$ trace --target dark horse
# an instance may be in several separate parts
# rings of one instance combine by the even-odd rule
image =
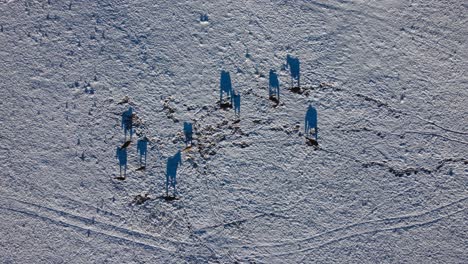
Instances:
[[[307,137],[311,134],[313,134],[315,136],[315,140],[316,142],[318,137],[317,120],[317,112],[315,108],[310,105],[309,106],[306,114],[305,121],[305,136]],[[311,129],[313,128],[314,129],[313,133],[311,133]]]
[[[174,193],[174,197],[177,193],[176,188],[176,177],[178,166],[183,164],[182,163],[181,154],[180,150],[173,156],[168,158],[167,164],[166,177],[166,196],[168,196],[169,186],[169,185],[173,187]]]

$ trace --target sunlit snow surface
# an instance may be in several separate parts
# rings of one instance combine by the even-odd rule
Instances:
[[[468,149],[468,5],[463,1],[208,1],[30,1],[0,1],[0,263],[270,263],[467,263]],[[146,132],[150,140],[146,170],[140,170],[135,134],[128,150],[127,180],[120,181],[116,148],[125,141],[120,116],[131,105],[139,120],[137,132]],[[183,121],[194,122],[194,147],[182,151],[182,164],[177,175],[178,200],[164,200],[166,159],[184,148]],[[242,97],[240,120],[237,124],[233,109],[218,109],[220,71],[230,71],[233,87]],[[310,103],[318,111],[319,147],[307,146],[304,134],[304,117]],[[302,94],[289,92],[290,78],[285,66],[287,54],[299,58]],[[268,99],[268,73],[272,69],[279,75],[281,98],[279,106]],[[134,197],[147,193],[150,199],[139,205]],[[127,95],[130,103],[118,104]],[[84,92],[93,87],[94,94]]]

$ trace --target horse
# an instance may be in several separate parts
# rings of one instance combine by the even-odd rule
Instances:
[[[298,58],[287,55],[287,68],[288,66],[290,70],[291,80],[291,85],[293,88],[294,84],[294,80],[298,81],[297,82],[297,87],[300,87],[300,62]]]
[[[186,122],[184,122],[184,126],[185,142],[187,146],[190,141],[190,146],[192,143],[192,138],[193,134],[192,123]]]
[[[317,118],[317,112],[315,108],[310,105],[309,105],[308,109],[306,113],[305,120],[305,134],[306,138],[310,133],[311,135],[310,131],[313,127],[314,130],[314,134],[316,142],[318,137]]]
[[[221,70],[220,87],[220,103],[222,106],[223,100],[223,92],[227,94],[227,97],[231,97],[232,93],[233,93],[232,88],[232,84],[229,72],[223,70],[222,72]]]
[[[122,117],[121,126],[124,130],[125,135],[125,139],[127,135],[127,131],[129,131],[131,140],[133,133],[133,128],[132,130],[133,124],[133,109],[132,107],[128,107],[130,108],[126,111],[122,113]]]
[[[126,176],[127,162],[127,148],[117,147],[116,156],[117,159],[118,157],[120,169],[120,177],[122,177],[122,165],[124,168],[124,177]]]
[[[140,160],[140,166],[142,163],[142,157],[144,156],[145,159],[144,166],[146,166],[147,152],[147,146],[149,141],[147,137],[146,136],[138,140],[137,143],[137,152],[139,152]]]
[[[279,102],[280,93],[279,86],[279,82],[278,77],[275,71],[274,70],[270,70],[269,75],[269,98],[273,98],[274,95],[277,102],[278,101]]]
[[[174,195],[177,193],[176,188],[176,178],[177,170],[179,165],[182,165],[182,161],[181,154],[180,150],[173,156],[168,158],[166,172],[166,196],[168,196],[168,193],[169,185],[173,187],[174,191]]]

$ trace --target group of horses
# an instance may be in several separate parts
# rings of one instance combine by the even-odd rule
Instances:
[[[234,106],[235,113],[238,117],[240,114],[240,94],[233,90],[231,79],[229,72],[222,70],[220,81],[220,106],[226,105],[230,106]],[[124,130],[125,140],[128,132],[130,135],[130,140],[120,147],[117,148],[117,157],[119,161],[120,169],[120,177],[122,177],[122,168],[124,168],[124,176],[126,175],[127,163],[127,148],[131,141],[133,133],[133,108],[129,106],[129,109],[123,112],[121,126]],[[179,149],[176,155],[168,157],[166,168],[166,196],[169,197],[169,187],[173,188],[174,198],[176,194],[177,172],[178,167],[182,164],[182,159],[181,152]],[[313,106],[309,105],[305,117],[305,137],[310,140],[314,137],[316,144],[318,139],[317,118],[317,111]],[[286,67],[290,68],[291,86],[293,87],[296,82],[298,88],[300,84],[300,63],[298,58],[287,55],[287,62]],[[278,76],[274,70],[270,70],[269,75],[269,98],[279,103],[280,95],[280,86]],[[146,165],[147,146],[149,141],[146,137],[138,138],[137,145],[137,151],[140,157],[140,164],[143,169]],[[184,122],[185,145],[192,145],[193,137],[193,128],[192,124],[188,122]],[[226,95],[228,101],[223,101],[223,95]],[[144,155],[144,166],[141,164]]]
[[[166,197],[169,197],[169,187],[173,187],[174,198],[177,192],[176,185],[177,181],[176,180],[177,170],[179,165],[182,165],[182,159],[181,152],[179,149],[178,151],[175,155],[168,158],[166,168]],[[186,146],[192,145],[193,135],[193,127],[192,123],[188,122],[184,122],[184,128],[185,142]]]
[[[230,98],[231,107],[233,104],[236,114],[240,115],[240,94],[235,92],[232,86],[231,78],[229,72],[223,70],[221,71],[220,86],[220,106],[229,105],[226,101],[223,101],[223,96],[225,93],[228,103]],[[316,142],[318,138],[317,119],[317,110],[309,104],[305,119],[305,135],[308,140],[310,136],[314,136]],[[289,68],[291,80],[291,88],[300,88],[300,63],[299,59],[290,55],[287,55],[286,60],[286,68]],[[278,76],[275,70],[270,69],[269,74],[269,98],[279,104],[280,96],[280,85]]]
[[[119,162],[120,170],[120,174],[119,178],[121,179],[125,179],[126,175],[127,165],[128,160],[127,155],[127,149],[131,142],[131,140],[125,142],[122,146],[118,146],[116,152],[116,157],[118,158]],[[137,151],[139,155],[140,168],[137,170],[140,170],[145,169],[146,165],[147,155],[147,148],[149,140],[146,136],[139,138],[137,141]],[[123,176],[122,173],[122,167],[123,169]],[[143,163],[143,159],[144,157],[144,161]]]
[[[127,149],[131,142],[134,130],[133,127],[134,126],[133,121],[134,115],[132,107],[128,107],[130,108],[122,113],[121,126],[124,130],[125,142],[123,145],[117,147],[116,156],[119,159],[120,173],[119,179],[120,178],[124,179],[126,176],[127,164],[128,160],[127,155]],[[145,135],[137,140],[137,152],[139,153],[140,163],[140,169],[144,169],[146,165],[147,155],[147,147],[149,140]],[[131,135],[127,141],[127,134]],[[143,161],[143,156],[144,158],[144,164]],[[122,173],[122,168],[123,170],[123,176]]]
[[[127,154],[127,149],[131,142],[133,133],[133,119],[134,115],[132,106],[129,109],[123,112],[122,115],[121,128],[124,130],[125,142],[122,146],[117,147],[116,156],[118,158],[120,169],[120,175],[117,179],[125,179],[128,161]],[[180,150],[173,156],[168,158],[166,168],[166,196],[168,196],[169,191],[169,187],[173,187],[175,197],[176,193],[176,177],[178,166],[182,164],[181,154]],[[136,170],[145,169],[146,165],[149,139],[144,135],[137,140],[137,152],[139,155],[140,168]],[[193,136],[193,125],[189,122],[184,122],[184,126],[185,142],[187,145],[192,144]],[[127,133],[131,137],[127,140]]]

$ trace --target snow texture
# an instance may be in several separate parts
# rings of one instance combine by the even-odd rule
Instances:
[[[0,10],[0,263],[468,263],[468,190],[468,5],[466,1],[322,0],[197,1],[59,0],[2,0]],[[229,71],[233,90],[242,95],[242,110],[238,118],[232,108],[219,109],[220,71]],[[125,179],[119,179],[119,164],[115,150],[126,142],[120,116],[132,106],[134,134],[127,148],[128,166]],[[181,149],[182,163],[177,172],[177,199],[165,199],[166,161]],[[318,147],[304,137],[304,119],[309,104],[318,111]],[[279,104],[269,99],[269,70],[277,72],[281,93]],[[291,71],[286,58],[296,58],[300,68],[300,88],[291,89]],[[146,168],[140,167],[137,139],[146,134],[148,141]],[[183,122],[193,123],[193,145],[186,148]]]

